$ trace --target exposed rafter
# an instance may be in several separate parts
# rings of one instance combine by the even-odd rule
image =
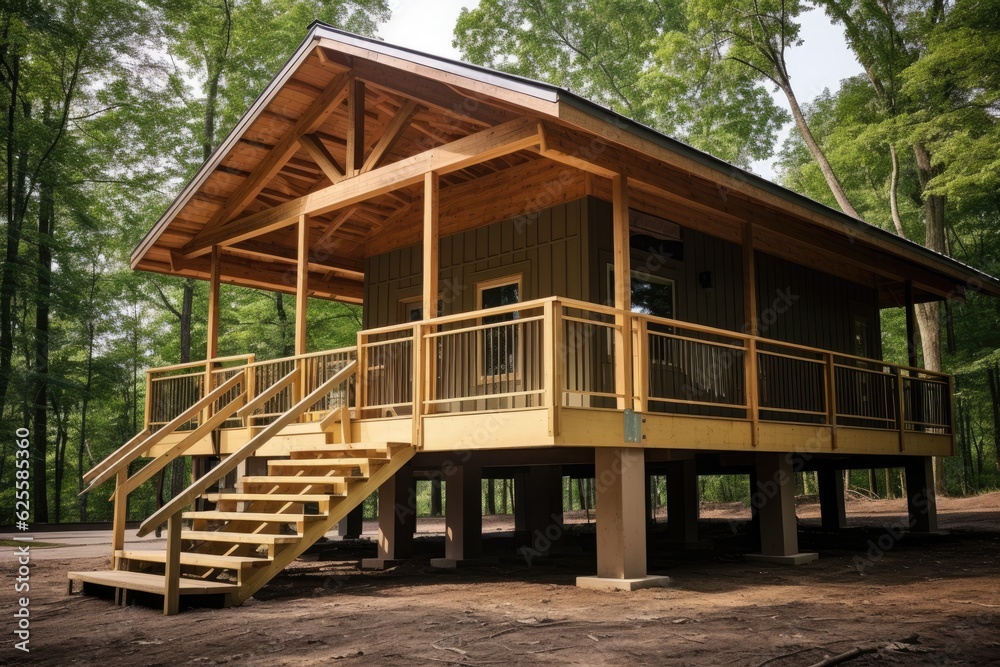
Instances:
[[[314,134],[308,134],[301,137],[300,142],[303,147],[309,154],[325,176],[333,183],[337,183],[345,177],[345,169],[338,162],[330,152],[322,141]]]
[[[361,168],[362,174],[374,168],[378,167],[406,129],[419,108],[416,102],[409,100],[396,113],[367,158]]]
[[[348,86],[349,90],[348,99],[348,123],[346,161],[345,169],[348,176],[353,176],[357,174],[364,163],[365,139],[365,81],[356,78],[351,80]]]
[[[274,147],[232,194],[226,205],[215,214],[206,225],[205,230],[212,230],[243,211],[258,193],[267,185],[299,148],[299,141],[302,136],[317,129],[344,99],[347,94],[348,75],[342,74],[333,79],[311,105],[302,114],[293,127]]]
[[[202,231],[181,250],[186,257],[195,257],[208,253],[212,245],[229,245],[285,227],[296,221],[299,215],[316,215],[366,200],[396,189],[421,182],[425,173],[432,170],[444,174],[539,144],[540,126],[534,118],[523,118],[472,135],[343,181],[286,203],[235,221],[219,229]]]

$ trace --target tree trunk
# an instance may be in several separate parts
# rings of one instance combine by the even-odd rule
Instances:
[[[35,332],[32,403],[33,419],[33,441],[35,448],[33,455],[32,484],[34,495],[34,520],[39,523],[47,523],[49,519],[47,497],[47,469],[49,353],[49,314],[50,310],[52,258],[51,247],[54,222],[54,193],[52,183],[46,180],[41,183],[39,194],[38,235],[37,241],[38,253],[38,263],[36,267],[37,290],[35,297]]]
[[[843,212],[855,218],[861,218],[848,199],[843,187],[829,162],[810,129],[791,86],[789,82],[781,82],[779,86],[786,96],[797,127],[809,151],[818,164],[825,179],[835,199]]]
[[[995,463],[997,470],[1000,470],[1000,363],[994,363],[987,366],[987,377],[991,399],[992,416],[994,437]]]
[[[925,247],[942,254],[946,254],[944,215],[945,211],[945,198],[937,195],[926,195],[925,190],[928,183],[937,174],[929,152],[923,142],[914,142],[913,148],[918,174],[918,179],[923,195],[925,216]],[[941,372],[942,368],[941,351],[939,303],[920,304],[915,308],[924,357],[924,367],[929,370]],[[941,495],[945,494],[944,479],[944,460],[940,457],[934,457],[934,475],[936,492]]]
[[[0,273],[0,418],[4,413],[12,368],[14,326],[13,303],[18,283],[18,257],[24,218],[24,206],[28,151],[19,149],[16,143],[18,106],[20,105],[23,118],[30,118],[31,106],[27,103],[20,104],[18,99],[20,56],[14,48],[11,58],[11,75],[8,80],[10,89],[6,128],[6,215],[6,244],[4,261]]]
[[[486,511],[488,515],[496,515],[495,490],[495,481],[492,477],[486,480],[487,494]]]

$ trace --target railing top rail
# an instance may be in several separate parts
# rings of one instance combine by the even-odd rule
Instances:
[[[247,364],[248,367],[257,367],[293,361],[302,360],[335,354],[348,354],[357,351],[357,346],[346,347],[285,357],[257,361]]]
[[[235,355],[182,363],[168,366],[151,368],[147,369],[147,374],[168,372],[212,364],[226,363],[237,361],[246,361],[248,364],[253,362],[255,354],[244,354],[242,355]]]

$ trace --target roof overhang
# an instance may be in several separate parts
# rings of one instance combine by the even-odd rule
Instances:
[[[319,297],[360,303],[364,256],[413,239],[412,226],[419,232],[419,190],[405,177],[369,197],[343,194],[355,183],[376,183],[383,175],[399,177],[407,160],[416,161],[423,153],[447,154],[458,141],[482,147],[475,137],[488,137],[525,119],[539,128],[537,139],[480,155],[481,160],[453,162],[443,193],[503,192],[492,184],[515,177],[529,184],[542,181],[546,164],[572,168],[580,185],[564,187],[565,195],[605,195],[603,182],[610,173],[626,173],[634,191],[633,206],[738,242],[749,229],[761,251],[790,255],[879,289],[883,306],[902,305],[904,284],[910,281],[917,301],[964,297],[970,290],[1000,297],[1000,280],[782,187],[549,84],[410,50],[315,23],[300,47],[133,251],[132,268],[207,279],[210,269],[202,241],[247,221],[265,219],[271,211],[307,211],[288,202],[317,202],[329,194],[332,205],[308,209],[313,238],[325,244],[326,258],[310,263],[310,290]],[[290,292],[294,290],[295,251],[285,228],[296,220],[278,217],[265,231],[227,246],[220,267],[223,282]],[[351,148],[351,118],[360,103],[363,130],[352,141],[384,154],[362,172],[336,177]],[[493,220],[455,213],[456,222],[441,231]],[[518,201],[492,209],[514,215],[527,204]]]

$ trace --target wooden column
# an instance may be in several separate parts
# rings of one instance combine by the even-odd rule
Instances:
[[[613,233],[614,255],[614,308],[619,311],[616,315],[615,364],[616,392],[624,396],[618,399],[618,409],[632,408],[634,399],[632,361],[631,304],[631,270],[629,232],[629,209],[627,176],[622,175],[612,177]]]
[[[823,468],[818,471],[818,487],[821,512],[821,524],[824,530],[836,531],[846,527],[846,516],[844,490],[844,480],[842,471],[828,468]]]
[[[362,567],[366,569],[383,569],[411,556],[413,539],[416,528],[416,486],[412,468],[404,465],[394,476],[379,487],[378,496],[378,544],[377,559],[363,559]]]
[[[698,540],[699,491],[695,459],[689,459],[668,463],[666,479],[667,505],[667,536],[670,541],[682,544],[696,544]]]
[[[176,615],[179,611],[179,595],[181,540],[182,524],[181,514],[178,512],[169,518],[167,522],[167,544],[165,560],[164,591],[163,603],[164,603],[164,615]]]
[[[759,523],[761,550],[760,554],[748,555],[748,559],[780,564],[802,564],[816,559],[816,554],[803,554],[798,552],[797,525],[794,502],[795,492],[795,480],[791,457],[785,453],[768,453],[756,453],[755,460],[756,487],[752,489],[752,505],[757,508]]]
[[[295,328],[295,356],[306,354],[307,349],[308,282],[309,230],[309,219],[307,215],[300,215],[297,224],[297,270],[296,293]],[[296,360],[298,371],[294,392],[294,401],[298,401],[309,393],[306,364],[305,360]]]
[[[345,171],[347,178],[358,174],[365,161],[365,100],[366,90],[364,80],[352,79],[349,84],[348,101],[348,123]]]
[[[463,560],[476,559],[482,555],[482,471],[479,466],[466,463],[449,469],[445,479],[446,502],[445,507],[446,537],[444,558],[430,559],[433,567],[454,568]]]
[[[206,346],[206,361],[218,357],[218,334],[221,251],[220,246],[212,245],[210,261],[209,301],[208,302]],[[214,389],[213,374],[214,364],[206,362],[204,381],[204,396]],[[212,406],[208,406],[200,413],[200,423],[206,423],[212,416]]]
[[[917,367],[918,360],[917,356],[916,333],[917,329],[916,322],[912,280],[906,280],[904,284],[906,319],[906,331],[907,343],[908,365],[911,367]]]
[[[127,509],[128,503],[127,494],[125,491],[128,479],[128,469],[125,467],[117,473],[115,486],[116,490],[113,507],[113,521],[112,550],[115,564],[118,560],[118,556],[117,552],[124,548],[124,538],[125,526],[127,519]]]
[[[427,172],[424,176],[424,202],[422,242],[422,318],[424,322],[437,317],[439,264],[439,175],[433,172]],[[422,416],[433,411],[425,405],[423,401],[433,399],[433,380],[436,376],[434,365],[437,357],[432,353],[434,341],[425,341],[421,334],[432,332],[432,327],[416,325],[414,330],[413,353],[414,366],[413,379],[413,394],[414,400],[413,417],[412,442],[417,448],[422,448]]]
[[[220,246],[212,246],[210,269],[210,281],[207,320],[207,342],[206,359],[213,359],[218,357],[219,311],[221,252]]]
[[[935,488],[932,461],[932,457],[907,457],[905,465],[905,472],[909,525],[911,533],[937,533],[938,529]]]
[[[422,299],[423,317],[425,321],[437,317],[439,262],[439,175],[433,172],[427,172],[424,179],[423,250],[422,254],[423,264]]]
[[[363,532],[363,505],[358,505],[347,514],[338,524],[338,535],[343,538],[348,539],[359,539]]]
[[[742,248],[744,307],[744,333],[754,337],[759,336],[758,323],[757,286],[752,224],[748,222],[743,224]],[[745,355],[745,385],[747,416],[751,421],[751,445],[757,447],[759,435],[758,391],[759,393],[756,341],[752,339],[747,341]]]
[[[641,448],[597,447],[595,451],[595,479],[597,550],[597,577],[578,577],[577,586],[589,588],[631,590],[647,587],[666,585],[667,577],[649,577],[646,572],[646,554],[645,469],[644,452]]]
[[[305,215],[299,215],[297,227],[297,247],[298,251],[297,260],[296,305],[295,336],[295,355],[305,354],[307,350],[307,339],[308,279],[309,233],[309,218]]]

